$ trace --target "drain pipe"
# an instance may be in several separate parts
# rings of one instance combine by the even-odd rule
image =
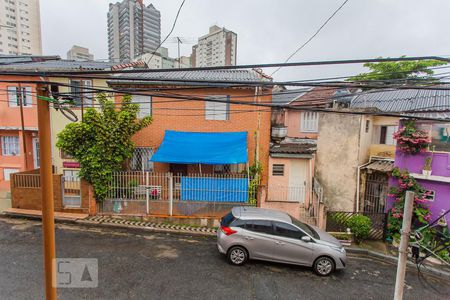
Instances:
[[[357,169],[357,187],[356,204],[356,212],[359,212],[360,193],[360,178],[361,168],[362,168],[370,164],[371,163],[370,159],[369,162],[363,164],[358,166]]]

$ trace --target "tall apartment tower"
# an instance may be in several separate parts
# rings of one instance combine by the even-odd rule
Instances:
[[[68,60],[85,61],[90,61],[94,60],[94,55],[90,53],[89,54],[89,49],[87,48],[75,45],[67,52],[67,58]]]
[[[147,6],[143,5],[143,0],[125,0],[114,4],[110,3],[108,15],[108,37],[109,57],[110,61],[119,62],[129,62],[139,55],[146,53],[155,51],[161,40],[161,19],[160,12],[151,4]]]
[[[192,50],[191,63],[193,67],[220,66],[236,65],[237,35],[236,33],[214,25],[210,27],[208,34],[199,38],[198,40],[198,44],[193,46]]]
[[[0,54],[13,55],[42,55],[41,29],[40,18],[39,0],[4,0],[0,2]]]

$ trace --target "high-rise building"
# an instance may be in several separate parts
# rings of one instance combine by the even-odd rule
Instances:
[[[0,54],[17,55],[42,55],[41,29],[40,20],[39,0],[4,0],[0,2]]]
[[[159,45],[161,40],[161,19],[160,12],[151,4],[147,6],[143,5],[143,0],[124,0],[114,4],[110,3],[108,15],[108,36],[109,60],[116,62],[127,62],[131,61],[136,57],[143,54],[155,51]]]
[[[85,61],[90,61],[94,60],[94,55],[89,53],[89,49],[87,48],[75,45],[67,52],[67,58],[68,60]]]
[[[153,69],[161,69],[182,68],[187,68],[191,67],[190,61],[190,57],[182,56],[179,58],[173,58],[169,57],[168,49],[165,47],[161,47],[154,53],[145,53],[135,58],[134,61],[141,61],[145,62],[148,68]]]
[[[198,44],[192,47],[191,63],[193,67],[220,66],[236,65],[237,35],[237,34],[224,28],[219,27],[214,25],[210,27],[208,34],[203,36],[198,39]]]

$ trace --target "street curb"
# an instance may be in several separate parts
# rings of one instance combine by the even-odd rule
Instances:
[[[85,219],[77,219],[55,218],[55,223],[77,224],[87,226],[95,226],[113,228],[131,229],[148,231],[156,233],[161,233],[184,234],[202,236],[215,236],[217,232],[216,229],[204,227],[196,227],[176,225],[142,221],[134,221],[128,220],[94,216],[95,217],[89,217]],[[35,220],[41,220],[41,216],[22,215],[15,213],[1,213],[0,218],[17,218]]]
[[[133,224],[132,221],[127,221],[132,224],[123,223],[107,222],[98,222],[87,220],[76,220],[75,224],[87,226],[97,226],[107,228],[129,229],[132,230],[142,230],[151,232],[156,233],[161,233],[182,234],[186,235],[207,236],[211,237],[217,234],[214,232],[204,230],[202,231],[203,228],[183,228],[182,226],[162,224],[158,223],[144,222],[135,222],[138,223],[150,223],[147,225],[141,225]]]
[[[345,247],[346,252],[349,253],[364,255],[370,256],[385,260],[388,260],[392,262],[396,263],[398,262],[398,258],[393,256],[384,254],[374,251],[366,249],[357,248],[351,247]],[[450,279],[450,272],[444,271],[445,270],[440,270],[432,266],[428,265],[426,267],[426,272],[432,273],[435,275],[440,276],[444,276]],[[416,266],[413,262],[409,261],[407,261],[407,265],[411,267],[416,267]]]

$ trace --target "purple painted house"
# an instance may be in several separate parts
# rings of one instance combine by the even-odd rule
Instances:
[[[450,91],[441,89],[432,90],[416,89],[404,89],[402,90],[380,90],[376,92],[368,93],[354,98],[351,103],[351,108],[367,108],[376,109],[383,112],[388,112],[433,119],[437,121],[417,121],[416,124],[421,129],[429,133],[431,137],[431,144],[427,151],[414,155],[400,151],[398,145],[396,146],[394,166],[403,170],[406,169],[417,181],[422,187],[432,192],[428,205],[432,214],[432,219],[437,218],[444,211],[450,209]],[[426,157],[432,157],[431,171],[431,175],[423,175],[423,171]],[[393,199],[387,198],[386,212],[392,207]],[[397,180],[391,177],[389,180],[389,186],[396,186]],[[446,214],[447,224],[450,224],[450,214]]]
[[[432,139],[430,149],[434,149],[434,151],[428,151],[415,154],[408,154],[397,149],[395,157],[395,166],[402,170],[407,170],[417,181],[425,189],[433,193],[429,198],[428,206],[432,214],[432,220],[436,219],[444,212],[450,209],[450,123],[445,123],[417,122],[417,126],[431,133]],[[431,170],[431,174],[425,175],[423,173],[426,157],[432,157]],[[390,185],[396,185],[398,180],[391,178]],[[393,199],[388,199],[388,208],[392,207]],[[450,226],[450,214],[447,214],[446,219]]]

